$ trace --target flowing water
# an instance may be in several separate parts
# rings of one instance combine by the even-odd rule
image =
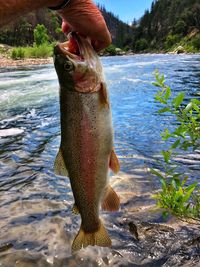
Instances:
[[[181,91],[186,91],[186,98],[199,97],[200,79],[200,55],[140,55],[132,56],[102,58],[107,82],[109,87],[115,133],[115,147],[121,163],[121,172],[116,176],[111,176],[111,183],[121,197],[122,206],[119,212],[109,214],[101,211],[101,216],[110,235],[113,243],[112,248],[86,248],[75,255],[71,255],[71,243],[80,226],[80,217],[72,214],[73,198],[68,178],[55,176],[53,169],[54,159],[58,149],[60,140],[58,83],[57,78],[53,65],[20,67],[0,69],[0,267],[31,267],[105,266],[198,266],[200,259],[200,238],[199,231],[200,227],[186,226],[175,228],[162,224],[162,217],[160,213],[146,211],[155,203],[149,195],[159,189],[158,179],[150,175],[148,169],[152,167],[160,168],[156,160],[160,150],[167,146],[161,141],[160,134],[165,127],[173,128],[174,123],[173,118],[167,114],[163,115],[158,115],[159,104],[154,103],[154,95],[157,89],[150,84],[154,79],[152,72],[156,69],[165,74],[169,85],[173,88],[174,95]],[[184,172],[190,175],[190,182],[199,181],[200,161],[199,153],[180,156],[176,158]]]

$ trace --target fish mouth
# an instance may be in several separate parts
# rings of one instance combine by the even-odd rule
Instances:
[[[72,33],[68,34],[68,41],[67,41],[63,43],[59,43],[55,48],[55,52],[56,54],[60,54],[71,59],[78,61],[84,61],[85,57],[84,56],[84,52],[82,48],[83,39],[86,38],[78,35],[78,33],[74,32],[70,32]]]

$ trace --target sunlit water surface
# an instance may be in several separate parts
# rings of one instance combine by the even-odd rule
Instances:
[[[139,243],[132,237],[130,224],[135,212],[148,205],[155,204],[149,194],[159,189],[159,181],[149,173],[148,169],[152,167],[160,168],[156,160],[159,156],[159,152],[167,146],[161,141],[160,134],[165,127],[174,128],[173,118],[168,115],[157,115],[159,105],[154,102],[154,95],[157,89],[150,84],[154,79],[152,72],[156,69],[165,74],[168,84],[172,87],[174,96],[181,91],[185,91],[187,99],[198,96],[200,85],[200,55],[140,55],[132,56],[102,58],[107,82],[109,88],[115,134],[115,148],[120,160],[121,168],[119,175],[110,177],[112,185],[121,196],[122,205],[120,212],[109,214],[101,211],[101,216],[114,244],[111,249],[96,248],[88,248],[75,255],[71,255],[71,244],[80,224],[80,217],[72,214],[73,198],[68,178],[55,176],[53,169],[54,159],[58,149],[60,140],[59,113],[58,82],[53,65],[0,69],[0,195],[0,266],[6,267],[21,266],[53,266],[57,267],[72,266],[141,266],[162,266],[168,260],[163,260],[161,248],[168,245],[155,243],[153,253],[149,247],[149,243],[143,240]],[[182,170],[190,176],[189,182],[198,181],[198,175],[200,168],[199,154],[190,152],[189,155],[180,155],[177,160],[181,165]],[[177,237],[168,234],[168,244],[170,250]],[[143,211],[140,219],[146,222],[154,220]]]

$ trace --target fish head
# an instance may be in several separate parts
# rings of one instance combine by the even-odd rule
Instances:
[[[98,56],[96,52],[92,47],[90,39],[74,32],[69,34],[68,41],[63,43],[59,43],[54,49],[54,63],[55,67],[58,77],[61,88],[67,88],[70,90],[79,92],[84,93],[89,93],[98,91],[101,87],[101,83],[103,80],[103,73],[101,63]]]

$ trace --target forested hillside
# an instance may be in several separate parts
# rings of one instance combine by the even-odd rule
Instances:
[[[32,45],[34,41],[34,37],[33,33],[35,28],[37,24],[43,24],[47,29],[49,37],[49,41],[62,41],[66,38],[61,31],[61,18],[54,12],[47,9],[41,9],[20,18],[16,21],[6,26],[0,30],[0,43],[7,44],[13,46],[19,46]],[[104,7],[98,7],[100,8],[107,23],[110,31],[112,35],[113,41],[114,44],[119,47],[123,47],[126,42],[131,34],[132,28],[128,25],[118,19],[115,15],[110,12],[107,12]]]
[[[188,45],[196,47],[199,51],[200,47],[200,0],[154,0],[150,10],[146,10],[145,13],[139,21],[140,22],[134,22],[132,26],[134,31],[132,43],[132,47],[135,51],[139,51],[148,49],[152,50],[153,49],[159,50],[162,49],[166,50],[169,49],[178,43],[186,46]]]
[[[0,30],[0,43],[9,44],[7,45],[15,46],[19,46],[32,45],[34,41],[34,37],[33,33],[35,28],[38,24],[43,24],[48,29],[49,41],[59,40],[63,40],[64,36],[61,31],[61,20],[59,16],[47,9],[41,9],[34,12],[29,13],[27,16],[20,17],[19,19],[11,23]]]

